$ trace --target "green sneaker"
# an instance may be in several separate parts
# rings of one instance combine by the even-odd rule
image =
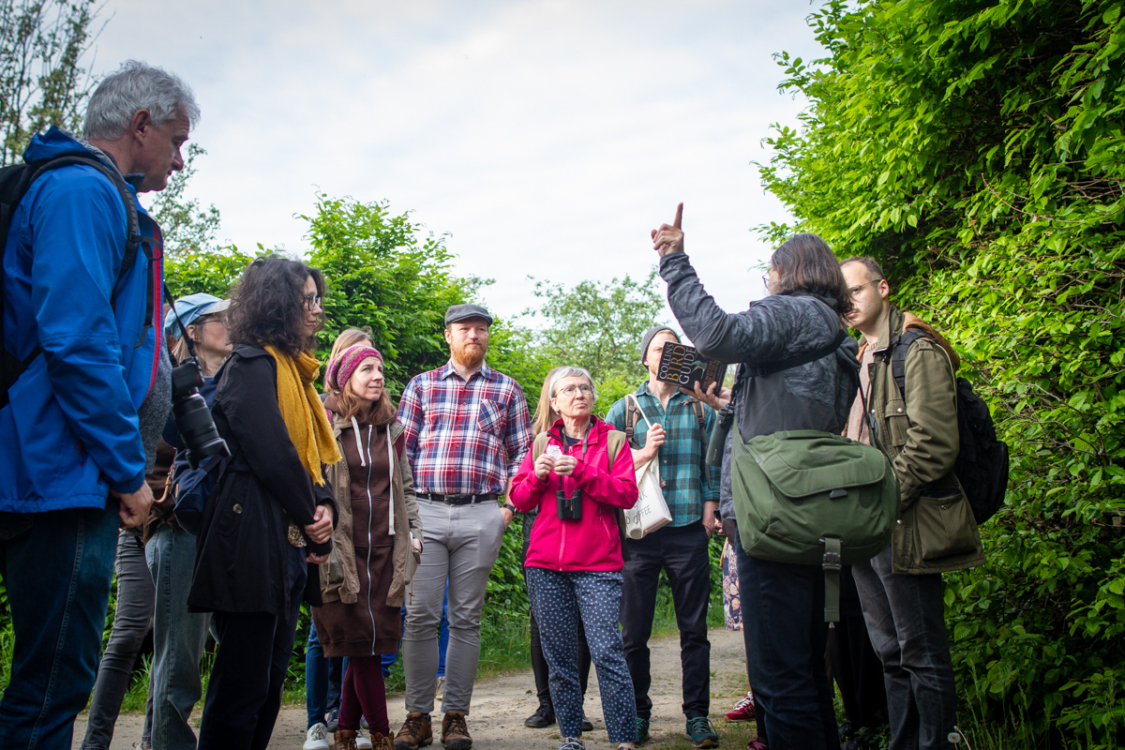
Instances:
[[[634,742],[638,747],[650,739],[650,720],[646,718],[637,717],[636,722],[636,729]]]
[[[690,739],[694,748],[719,748],[719,738],[711,721],[705,715],[688,719],[686,723],[686,736]]]

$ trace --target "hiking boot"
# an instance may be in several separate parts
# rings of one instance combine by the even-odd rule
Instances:
[[[634,742],[638,747],[650,739],[650,720],[646,718],[637,717],[636,722],[636,728]]]
[[[394,750],[394,743],[393,739],[390,735],[384,736],[378,732],[373,733],[371,738],[372,750]]]
[[[442,727],[442,742],[446,750],[472,750],[472,739],[468,732],[465,714],[461,712],[447,712],[444,717]]]
[[[358,734],[356,730],[338,729],[335,733],[335,739],[334,750],[357,750],[357,744],[356,739]]]
[[[691,741],[694,748],[715,748],[719,746],[719,738],[711,721],[705,715],[688,719],[686,723],[686,735]]]
[[[587,718],[584,713],[581,724],[581,728],[584,733],[592,732],[594,728],[593,724]]]
[[[364,736],[362,730],[358,730],[356,738],[356,744],[357,750],[372,750],[373,746],[371,740]]]
[[[325,723],[321,722],[315,724],[307,729],[307,738],[303,746],[303,750],[329,750],[330,746],[327,737],[328,731]]]
[[[732,722],[747,722],[755,720],[756,716],[754,698],[752,692],[748,691],[745,696],[738,701],[734,706],[731,711],[725,714],[726,720]]]
[[[525,720],[524,725],[529,728],[542,729],[550,726],[556,723],[556,718],[552,707],[548,704],[540,704],[537,710],[529,717]]]
[[[430,715],[419,712],[410,712],[394,740],[394,750],[415,750],[432,744],[433,739]]]

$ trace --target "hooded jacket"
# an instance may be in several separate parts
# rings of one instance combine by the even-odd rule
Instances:
[[[615,509],[630,509],[636,502],[638,493],[632,455],[626,443],[618,452],[612,466],[609,465],[608,436],[613,427],[593,415],[584,453],[581,441],[567,450],[565,446],[563,420],[559,420],[548,430],[547,451],[553,446],[579,459],[572,476],[561,477],[552,471],[546,480],[540,480],[534,470],[533,450],[528,451],[513,482],[509,499],[518,511],[525,513],[537,507],[539,511],[532,527],[525,565],[559,571],[620,571],[623,567],[620,533]],[[581,519],[558,519],[556,492],[561,488],[569,497],[577,487],[581,492]]]
[[[955,373],[960,359],[947,341],[922,320],[892,305],[878,337],[881,347],[874,352],[874,361],[869,367],[870,394],[865,405],[874,418],[882,447],[892,462],[901,490],[900,514],[892,539],[892,558],[894,573],[927,574],[968,568],[984,562],[983,548],[971,507],[953,470],[959,451]],[[900,392],[890,369],[891,346],[904,332],[912,328],[922,330],[934,338],[918,338],[906,351],[904,392]],[[860,346],[866,349],[866,339],[860,339]]]
[[[395,607],[402,606],[407,588],[419,563],[419,554],[411,547],[410,538],[422,540],[422,528],[409,463],[403,459],[404,426],[396,420],[389,425],[389,438],[394,447],[392,452],[391,489],[394,513],[393,576],[385,605]],[[333,489],[339,513],[333,536],[333,548],[328,562],[319,566],[322,599],[325,603],[337,601],[352,605],[357,602],[360,588],[353,536],[353,517],[350,487],[351,480],[347,459],[343,457],[340,462],[326,467],[326,477]],[[352,424],[329,411],[333,431],[342,457],[346,455],[342,441],[342,431]],[[325,405],[330,410],[334,406],[330,396]]]
[[[830,344],[841,328],[840,318],[825,300],[807,293],[777,294],[751,303],[748,310],[731,315],[723,311],[703,287],[684,252],[675,252],[660,258],[660,274],[668,284],[669,305],[689,338],[703,356],[751,366],[773,363],[803,355]],[[734,519],[734,509],[729,487],[729,442],[737,433],[743,441],[784,430],[815,430],[840,434],[843,430],[858,388],[857,342],[848,336],[834,353],[796,367],[744,380],[736,405],[738,433],[732,429],[726,448],[719,509],[724,519]]]
[[[28,357],[38,344],[43,350],[9,390],[10,403],[0,410],[0,512],[33,513],[80,507],[104,508],[110,490],[134,492],[144,483],[145,459],[137,412],[155,382],[161,338],[162,253],[144,241],[124,278],[116,284],[126,245],[127,220],[119,191],[101,172],[81,164],[51,170],[34,182],[14,211],[4,246],[4,337],[6,350],[19,361]],[[93,154],[116,170],[111,158],[54,127],[33,138],[24,157],[29,162],[70,154]],[[137,208],[141,237],[154,237],[159,230],[136,199],[135,186],[128,185]],[[153,296],[152,313],[148,314],[150,290]],[[116,288],[115,305],[109,302]]]

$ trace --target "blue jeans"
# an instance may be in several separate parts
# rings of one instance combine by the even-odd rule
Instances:
[[[163,750],[196,750],[196,736],[188,721],[195,706],[202,694],[199,666],[206,640],[211,614],[188,613],[187,600],[195,562],[195,535],[162,523],[146,545],[145,554],[155,588],[154,645],[150,699],[152,707],[152,745]]]
[[[825,657],[828,627],[824,620],[824,574],[820,566],[771,562],[746,555],[740,543],[735,545],[738,564],[748,671],[756,703],[764,709],[764,719],[758,726],[766,732],[762,738],[772,750],[840,750],[833,705],[833,691],[825,672]]]
[[[94,682],[106,615],[119,529],[118,502],[111,498],[104,509],[72,509],[33,514],[0,513],[0,573],[6,586],[14,634],[14,646],[10,681],[0,702],[0,748],[70,750],[75,716],[84,708]]]
[[[892,550],[889,546],[869,562],[853,566],[853,573],[872,646],[882,662],[891,730],[890,750],[947,749],[954,747],[947,739],[955,725],[956,700],[955,683],[944,617],[943,585],[940,574],[914,575],[893,573]]]
[[[325,723],[327,713],[340,708],[341,692],[345,658],[325,658],[311,617],[309,621],[310,628],[306,648],[306,704],[308,728],[318,723]]]
[[[618,625],[618,616],[622,594],[622,573],[616,572],[577,571],[563,572],[534,567],[525,568],[531,606],[538,622],[544,655],[550,667],[550,692],[561,735],[565,738],[582,736],[581,724],[584,718],[583,701],[578,669],[578,620],[583,623],[591,659],[597,670],[604,717],[610,741],[616,744],[634,741],[637,714],[632,682],[626,662],[623,640]]]

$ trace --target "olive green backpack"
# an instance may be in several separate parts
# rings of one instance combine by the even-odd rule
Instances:
[[[756,437],[744,442],[736,430],[732,438],[731,483],[740,541],[748,556],[772,561],[823,566],[825,577],[825,622],[839,621],[839,567],[869,560],[884,550],[890,542],[899,507],[899,486],[889,460],[880,449],[835,434],[812,430],[785,431]],[[827,355],[825,351],[772,365],[768,371],[757,370],[756,375],[769,374]]]

